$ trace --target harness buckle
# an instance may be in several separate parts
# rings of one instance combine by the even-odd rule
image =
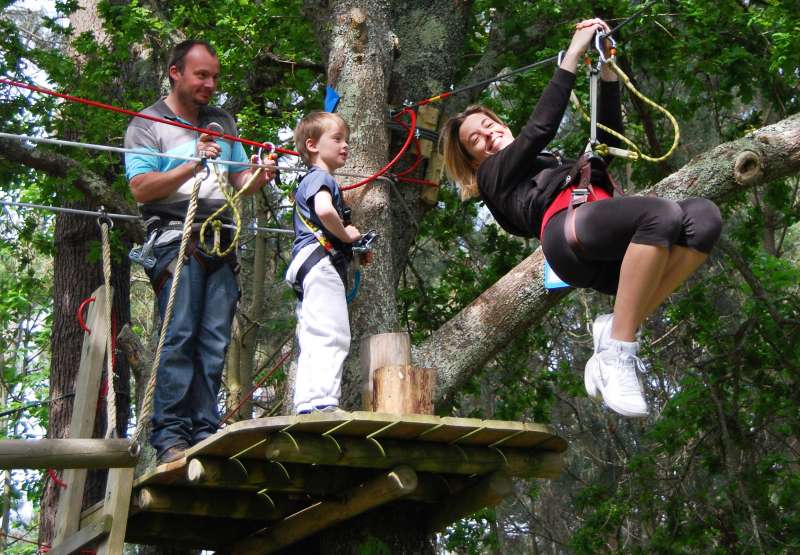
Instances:
[[[156,266],[156,259],[153,255],[153,248],[159,233],[159,229],[155,228],[150,232],[148,237],[144,244],[139,247],[135,247],[130,250],[128,256],[132,262],[142,265],[146,270],[150,270]]]
[[[573,189],[571,199],[571,206],[575,207],[580,205],[588,201],[590,191],[588,188],[578,187]]]

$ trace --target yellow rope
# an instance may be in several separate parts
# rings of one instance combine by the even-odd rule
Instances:
[[[105,435],[106,439],[116,437],[116,398],[113,367],[113,345],[111,276],[111,258],[109,234],[109,225],[107,221],[100,221],[102,244],[102,256],[104,280],[104,293],[106,303],[104,315],[108,332],[106,343],[106,368],[108,389],[106,406],[107,418],[107,427]]]
[[[656,157],[645,154],[635,143],[620,133],[598,122],[597,127],[622,141],[632,149],[624,156],[633,161],[643,160],[655,163],[664,161],[673,155],[679,143],[680,137],[679,125],[675,117],[665,108],[645,96],[635,88],[630,79],[613,60],[609,59],[606,63],[615,72],[626,87],[637,97],[647,105],[663,113],[671,123],[674,133],[672,144],[667,152],[661,156]],[[577,111],[589,122],[590,119],[573,90],[571,100]],[[603,144],[595,146],[595,151],[603,157],[609,154],[620,155],[613,148]]]
[[[242,195],[247,192],[263,170],[259,168],[255,171],[241,189],[232,195],[228,193],[228,187],[227,180],[224,172],[217,171],[216,167],[212,163],[212,170],[216,177],[218,185],[225,198],[225,204],[216,211],[203,222],[200,231],[200,245],[203,246],[205,235],[207,231],[207,227],[210,223],[214,231],[214,243],[212,247],[208,252],[218,257],[225,257],[237,247],[242,225],[240,211],[238,206],[238,202]],[[233,215],[234,234],[229,245],[225,250],[221,250],[219,238],[222,230],[222,222],[219,218],[225,211],[229,206]]]

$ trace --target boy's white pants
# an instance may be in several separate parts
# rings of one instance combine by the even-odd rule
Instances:
[[[296,305],[297,335],[300,352],[298,360],[293,403],[296,412],[313,409],[318,406],[339,404],[343,363],[348,353],[351,339],[345,287],[329,256],[325,256],[307,273],[303,286],[303,300]],[[286,281],[293,283],[298,270],[307,257],[318,245],[309,245],[300,251],[287,270]]]

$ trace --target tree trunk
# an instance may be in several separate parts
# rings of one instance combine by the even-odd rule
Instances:
[[[394,154],[387,127],[387,105],[438,93],[451,83],[466,36],[463,29],[470,8],[466,3],[409,1],[391,3],[384,0],[306,0],[306,13],[314,21],[327,69],[328,81],[342,97],[338,111],[351,127],[350,143],[356,145],[344,172],[369,174],[384,166]],[[376,246],[372,263],[363,269],[362,286],[350,312],[352,335],[351,347],[343,378],[341,404],[348,408],[360,408],[361,380],[359,349],[362,336],[398,331],[399,324],[396,306],[396,289],[416,233],[416,222],[430,206],[420,201],[420,186],[377,181],[345,194],[346,202],[352,206],[354,223],[360,230],[376,229],[381,237]],[[288,553],[360,553],[370,542],[387,547],[389,553],[433,553],[433,548],[415,511],[402,511],[393,506],[376,510],[320,534],[311,547],[297,547]],[[339,180],[344,186],[356,180]]]

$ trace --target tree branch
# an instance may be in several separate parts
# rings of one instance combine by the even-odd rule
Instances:
[[[44,172],[52,177],[70,180],[67,184],[72,185],[84,194],[91,203],[104,206],[109,212],[116,212],[135,215],[136,209],[130,202],[113,190],[109,183],[97,174],[85,168],[74,159],[57,153],[35,148],[27,148],[15,140],[5,139],[0,139],[0,156],[10,161],[24,165],[32,169]],[[139,222],[122,221],[117,224],[133,241],[140,242],[144,235],[143,225]]]

